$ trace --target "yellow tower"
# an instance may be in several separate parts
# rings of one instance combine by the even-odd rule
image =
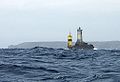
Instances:
[[[68,48],[72,48],[72,37],[71,33],[69,33],[68,38]]]

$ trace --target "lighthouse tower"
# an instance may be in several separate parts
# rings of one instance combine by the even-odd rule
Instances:
[[[68,48],[72,48],[72,36],[70,32],[68,36],[68,41],[67,46]]]
[[[79,27],[77,30],[77,43],[82,43],[83,41],[82,33],[82,29]]]

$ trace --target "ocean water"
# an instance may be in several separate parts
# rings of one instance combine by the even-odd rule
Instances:
[[[71,50],[57,49],[49,48],[35,47],[37,48],[27,49],[0,49],[0,82],[120,82],[120,50],[91,50],[87,51],[83,50],[77,50],[73,51]]]

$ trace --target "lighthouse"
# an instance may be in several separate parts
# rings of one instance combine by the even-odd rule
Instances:
[[[72,43],[72,36],[70,32],[68,36],[68,40],[67,47],[70,49],[81,49],[84,50],[82,49],[89,50],[93,50],[94,48],[95,47],[91,44],[89,44],[83,41],[82,31],[83,31],[81,28],[80,26],[77,30],[77,40],[74,46]]]
[[[80,26],[77,30],[77,40],[75,44],[77,46],[83,44],[83,41],[82,30]]]
[[[77,43],[82,43],[83,42],[82,31],[81,27],[80,26],[77,30]]]

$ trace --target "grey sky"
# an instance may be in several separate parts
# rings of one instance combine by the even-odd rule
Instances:
[[[69,31],[71,31],[73,36],[73,40],[76,41],[76,31],[77,27],[81,26],[84,30],[84,40],[87,41],[105,41],[116,40],[120,40],[119,36],[120,34],[120,22],[119,24],[120,18],[120,0],[0,0],[0,47],[7,47],[8,45],[22,43],[22,42],[41,41],[66,41],[66,38]]]

